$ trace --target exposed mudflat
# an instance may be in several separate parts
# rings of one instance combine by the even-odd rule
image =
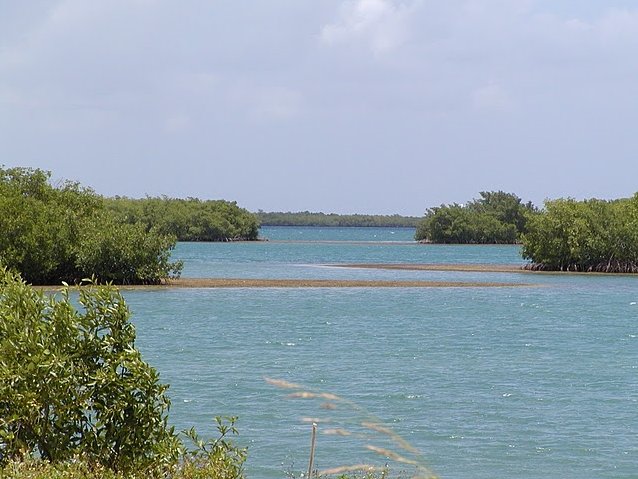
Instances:
[[[333,264],[328,266],[348,268],[380,269],[397,270],[414,270],[437,271],[474,272],[514,273],[530,273],[531,271],[523,269],[523,266],[511,265],[485,264],[417,264],[402,263],[396,264],[373,263],[355,263],[351,264]]]
[[[369,288],[438,288],[461,287],[522,287],[535,285],[507,282],[406,280],[359,280],[337,279],[266,279],[238,278],[180,278],[169,280],[159,285],[118,285],[118,289],[154,289],[177,288],[354,288],[358,287]],[[521,266],[511,265],[476,264],[411,264],[405,263],[397,264],[375,263],[353,263],[351,264],[329,264],[324,266],[343,268],[352,268],[400,270],[503,273],[540,274],[545,272],[525,270]],[[38,288],[53,290],[61,289],[61,286],[39,286]]]
[[[449,281],[407,281],[399,280],[395,281],[381,280],[344,280],[322,279],[249,279],[184,278],[170,281],[160,287],[207,288],[317,288],[323,287],[330,288],[364,287],[364,288],[375,287],[383,288],[398,287],[424,288],[443,287],[499,287],[530,286],[526,284],[500,282],[471,282]]]

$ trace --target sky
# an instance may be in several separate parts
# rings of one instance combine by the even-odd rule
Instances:
[[[638,192],[638,2],[612,0],[93,0],[0,0],[0,165],[50,169],[55,181],[74,179],[104,195],[193,197],[231,200],[252,211],[306,211],[422,215],[428,207],[470,200],[486,190],[503,190],[540,205],[546,198],[617,198]]]

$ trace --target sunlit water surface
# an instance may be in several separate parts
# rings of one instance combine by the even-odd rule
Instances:
[[[523,264],[516,246],[442,246],[414,244],[411,229],[267,228],[261,233],[271,241],[253,243],[179,244],[173,256],[185,260],[184,277],[408,279],[526,283],[525,287],[490,288],[176,289],[125,292],[138,332],[138,344],[146,360],[159,369],[163,381],[171,384],[171,421],[179,430],[194,426],[205,435],[214,434],[212,418],[217,415],[239,415],[240,443],[248,447],[247,473],[251,478],[282,478],[289,470],[300,472],[307,466],[312,418],[320,420],[316,462],[318,469],[363,462],[383,465],[387,459],[365,448],[367,444],[388,448],[411,458],[416,457],[387,436],[360,425],[365,421],[381,421],[419,450],[428,467],[443,478],[638,478],[638,278],[625,276],[580,276],[347,269],[328,266],[340,263],[466,263]],[[311,390],[336,394],[348,401],[285,398],[289,392],[266,383],[265,376],[302,384]],[[325,434],[336,427],[351,431],[350,437]],[[412,471],[411,466],[389,462],[395,471]]]

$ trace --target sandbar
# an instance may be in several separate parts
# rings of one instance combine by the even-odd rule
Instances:
[[[231,278],[181,278],[169,281],[161,287],[194,288],[349,288],[431,288],[460,287],[464,288],[473,287],[509,287],[532,286],[527,284],[500,282],[479,282],[445,281],[401,280],[358,280],[336,279],[253,279]]]
[[[524,270],[522,265],[482,264],[463,264],[459,263],[449,264],[421,264],[399,263],[395,264],[387,263],[353,263],[349,264],[331,264],[325,265],[332,267],[349,268],[372,269],[403,270],[430,271],[476,272],[511,273],[530,273],[534,271]]]

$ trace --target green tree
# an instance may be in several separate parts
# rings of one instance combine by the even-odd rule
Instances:
[[[523,257],[532,261],[530,268],[565,271],[634,272],[638,272],[638,193],[631,198],[609,201],[594,199],[579,201],[570,198],[546,201],[544,210],[530,219],[527,232],[523,237]]]
[[[52,284],[64,281],[72,283],[94,274],[104,281],[109,280],[126,283],[158,283],[167,278],[179,275],[182,264],[169,262],[170,252],[175,244],[175,238],[161,233],[156,230],[148,231],[141,227],[122,221],[113,213],[105,208],[103,199],[92,191],[73,182],[64,182],[57,186],[50,185],[50,173],[38,169],[22,168],[0,169],[0,258],[7,267],[20,272],[27,281],[36,284]]]
[[[180,450],[180,444],[172,428],[167,425],[167,413],[170,403],[166,394],[167,386],[160,383],[157,371],[142,360],[140,353],[135,347],[135,329],[129,321],[129,311],[121,295],[113,287],[91,285],[81,288],[78,301],[82,309],[77,311],[66,287],[57,297],[33,290],[14,274],[0,267],[0,466],[10,461],[35,455],[52,462],[65,461],[75,457],[118,471],[135,471],[164,469],[175,463]]]
[[[480,198],[470,201],[466,205],[452,204],[428,209],[425,216],[418,225],[414,239],[437,243],[484,244],[493,243],[510,244],[518,242],[521,234],[525,232],[528,219],[536,210],[531,203],[523,204],[520,198],[513,194],[501,191],[480,192]]]
[[[175,236],[179,241],[220,241],[257,240],[258,236],[259,223],[255,215],[240,207],[234,202],[219,200],[209,200],[203,201],[196,198],[179,199],[163,196],[161,197],[149,197],[142,199],[134,199],[118,197],[106,200],[107,208],[112,211],[125,222],[133,224],[140,223],[144,225],[147,231],[155,230],[159,234]]]

